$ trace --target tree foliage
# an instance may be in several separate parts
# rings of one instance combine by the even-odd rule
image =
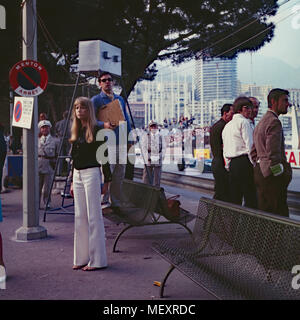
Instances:
[[[202,55],[205,59],[216,56],[233,58],[240,52],[251,50],[257,50],[272,39],[275,26],[266,19],[276,14],[278,7],[277,0],[207,0],[203,1],[187,0],[112,0],[108,1],[98,0],[52,0],[50,1],[37,1],[38,19],[38,60],[46,66],[49,72],[50,81],[57,82],[67,82],[74,81],[74,76],[68,72],[69,66],[75,63],[77,58],[78,40],[100,39],[122,48],[122,65],[123,77],[127,94],[132,90],[136,82],[141,79],[154,79],[157,71],[155,61],[170,59],[175,65]],[[7,32],[0,31],[1,41],[3,36],[6,50],[1,50],[0,56],[2,63],[0,69],[2,79],[7,80],[8,69],[17,61],[21,59],[21,52],[20,1],[14,0],[6,1],[9,20]],[[66,58],[66,65],[57,65],[57,61],[62,55]],[[56,97],[62,96],[59,89],[52,87],[48,90],[55,92]],[[56,61],[50,53],[59,53]],[[7,90],[7,85],[2,81],[1,88]]]

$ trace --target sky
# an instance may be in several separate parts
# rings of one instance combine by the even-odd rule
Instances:
[[[275,34],[271,42],[267,44],[257,52],[252,55],[261,55],[267,57],[271,57],[276,58],[283,61],[288,64],[294,68],[300,68],[300,4],[300,0],[290,0],[281,6],[276,16],[272,19],[275,24],[276,22]]]
[[[272,20],[276,25],[274,36],[270,43],[265,44],[260,50],[251,54],[246,52],[239,55],[238,60],[238,78],[244,83],[252,83],[253,75],[261,73],[261,70],[255,69],[261,67],[263,61],[271,61],[275,63],[274,68],[276,68],[276,61],[280,63],[280,70],[276,80],[278,82],[284,68],[285,64],[294,69],[298,69],[300,73],[300,0],[281,0],[278,4],[282,4],[276,15]],[[182,64],[178,67],[171,67],[174,72],[180,71],[184,73],[193,74],[194,70],[194,61]],[[266,75],[266,79],[260,78],[259,84],[263,84],[262,81],[269,85],[271,80],[267,78],[268,72],[265,72]],[[158,69],[162,71],[167,69],[170,63],[163,63]],[[251,73],[249,71],[251,64],[253,69]],[[294,82],[298,83],[296,78]],[[300,88],[300,82],[298,87]]]

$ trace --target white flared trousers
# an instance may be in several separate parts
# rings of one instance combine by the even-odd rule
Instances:
[[[101,206],[101,177],[100,168],[96,167],[80,170],[74,169],[73,180],[74,203],[75,207],[75,219],[74,242],[74,265],[78,266],[87,265],[91,267],[107,267],[107,259],[105,241],[105,232]]]

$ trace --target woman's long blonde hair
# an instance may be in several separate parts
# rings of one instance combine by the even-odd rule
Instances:
[[[89,98],[85,97],[78,97],[75,101],[74,103],[72,115],[73,117],[73,121],[71,129],[71,137],[69,141],[73,143],[78,139],[79,131],[82,126],[81,121],[76,116],[76,107],[79,103],[82,106],[87,108],[88,112],[88,118],[86,122],[87,122],[85,139],[87,143],[89,143],[93,142],[94,138],[93,134],[95,125],[97,124],[97,122],[94,109],[92,102]]]

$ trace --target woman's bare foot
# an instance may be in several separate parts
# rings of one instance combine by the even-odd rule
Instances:
[[[81,269],[84,271],[94,271],[104,269],[108,267],[94,267],[86,266]]]
[[[72,269],[75,270],[79,270],[85,267],[86,267],[86,265],[76,266],[78,265],[73,265]]]

